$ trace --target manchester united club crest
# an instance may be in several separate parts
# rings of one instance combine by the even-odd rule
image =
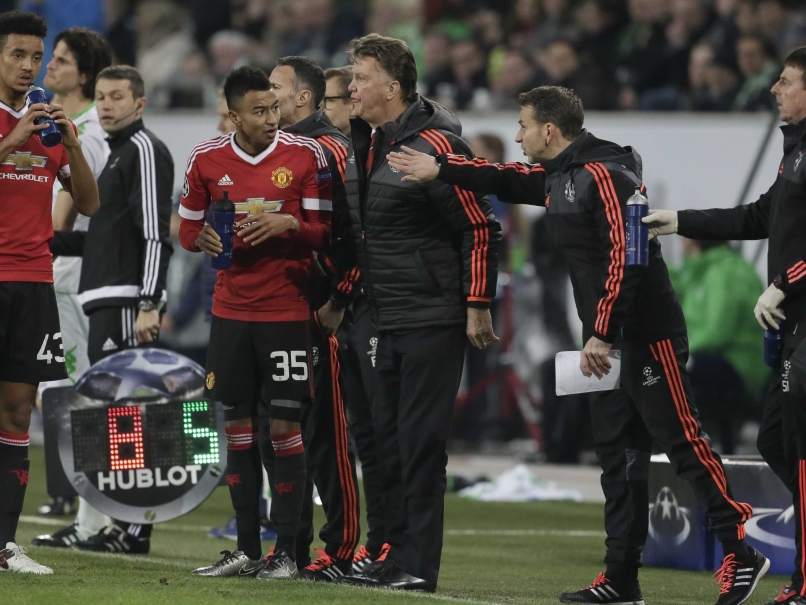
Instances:
[[[208,390],[214,389],[213,388],[215,384],[215,377],[214,372],[209,372],[206,377],[205,383]]]
[[[275,186],[279,188],[284,188],[288,187],[293,179],[291,171],[284,167],[280,167],[272,172],[272,175],[271,179]]]
[[[569,180],[566,184],[564,190],[565,196],[569,203],[573,203],[575,200],[575,190],[574,186],[573,181]]]

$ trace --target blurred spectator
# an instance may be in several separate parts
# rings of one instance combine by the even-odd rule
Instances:
[[[570,0],[540,0],[541,11],[542,15],[539,24],[532,34],[529,43],[534,48],[540,48],[552,40],[558,38],[575,39],[579,33],[573,19],[573,13]]]
[[[715,21],[715,17],[710,7],[702,0],[671,0],[671,20],[665,29],[669,54],[668,63],[669,75],[666,83],[679,90],[685,89],[687,84],[687,68],[690,49],[702,36],[705,32]]]
[[[689,372],[702,423],[707,433],[720,442],[722,453],[734,453],[735,437],[742,417],[748,418],[751,406],[758,398],[767,383],[769,371],[763,363],[763,335],[754,318],[753,311],[758,297],[764,288],[756,270],[742,255],[732,250],[726,242],[699,241],[682,238],[684,259],[681,269],[670,271],[672,281],[685,315],[691,356]]]
[[[350,40],[365,33],[365,13],[348,4],[334,0],[296,0],[291,4],[293,19],[291,29],[285,33],[280,52],[282,56],[300,55],[311,58],[324,68],[345,63],[344,53]]]
[[[474,33],[474,37],[482,47],[489,50],[503,43],[506,36],[503,20],[501,12],[491,9],[481,9],[472,14],[469,21]]]
[[[806,43],[806,10],[803,6],[803,2],[791,3],[791,7],[798,6],[797,10],[786,5],[784,0],[758,0],[756,11],[756,20],[758,31],[774,43],[778,50],[778,56],[782,59],[796,48]]]
[[[423,85],[422,93],[426,95],[435,96],[437,86],[441,83],[452,83],[453,74],[451,68],[451,39],[444,31],[438,28],[432,28],[427,31],[423,38],[422,71],[419,75]],[[422,67],[418,64],[418,70]]]
[[[770,89],[780,76],[780,67],[776,59],[776,50],[774,45],[760,34],[744,34],[737,42],[736,53],[738,65],[744,81],[733,103],[732,109],[736,111],[767,111],[777,108],[776,100]]]
[[[46,20],[48,27],[48,34],[44,41],[44,53],[42,61],[43,67],[51,61],[55,36],[65,29],[72,27],[86,27],[101,32],[105,32],[104,9],[104,0],[24,0],[18,4],[20,10],[35,12]],[[46,72],[45,68],[41,69],[36,80],[36,85],[41,86]],[[14,9],[13,2],[6,10]]]
[[[740,79],[733,63],[728,57],[718,54],[709,44],[699,44],[692,50],[690,60],[689,76],[691,83],[687,108],[694,111],[727,111],[731,109],[739,89]]]
[[[605,69],[610,78],[615,71],[615,67],[619,33],[627,21],[627,17],[623,2],[619,0],[582,0],[577,7],[575,14],[575,21],[580,32],[580,39],[577,45],[579,52],[589,59],[594,60]]]
[[[225,76],[230,70],[243,65],[249,64],[250,39],[244,32],[233,30],[222,30],[215,33],[209,40],[207,48],[211,63],[212,71],[218,83],[222,83]]]
[[[349,136],[351,128],[349,120],[352,112],[352,106],[351,95],[348,89],[349,85],[352,80],[352,70],[350,66],[338,68],[330,68],[325,70],[326,84],[325,96],[322,105],[324,111],[335,127]]]
[[[715,6],[716,18],[712,24],[702,37],[701,41],[707,42],[718,48],[723,48],[727,49],[734,48],[739,32],[736,23],[738,0],[715,0]]]
[[[669,15],[669,0],[629,0],[628,5],[631,22],[624,28],[619,39],[617,65],[615,76],[620,89],[618,104],[622,109],[632,109],[638,107],[640,95],[650,90],[660,88],[666,85],[668,75],[668,48],[664,27]]]
[[[574,90],[581,99],[586,110],[597,110],[612,109],[615,103],[614,92],[609,80],[603,69],[597,63],[581,60],[574,45],[570,41],[559,39],[550,43],[541,54],[541,64],[549,80],[547,84],[562,86]]]
[[[417,62],[422,62],[423,43],[422,38],[422,5],[424,0],[371,0],[368,14],[367,31],[404,40],[409,46]]]
[[[530,56],[523,51],[512,48],[506,51],[502,59],[499,71],[493,78],[491,82],[491,88],[494,98],[494,106],[499,109],[518,109],[517,96],[520,92],[531,90],[540,84],[538,71]]]
[[[478,42],[473,39],[467,39],[455,43],[450,49],[450,81],[436,84],[435,91],[435,99],[453,109],[488,109],[490,104],[487,75],[487,65],[486,54]]]
[[[185,60],[195,49],[188,27],[187,16],[178,4],[170,0],[146,0],[136,5],[136,26],[138,38],[137,57],[137,66],[142,74],[145,84],[145,95],[153,107],[167,107],[170,103],[170,90],[175,82],[175,78],[181,73],[181,68]]]

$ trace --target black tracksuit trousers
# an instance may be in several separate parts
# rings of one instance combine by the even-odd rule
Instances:
[[[384,508],[391,551],[389,555],[406,573],[436,584],[438,578],[443,540],[444,498],[446,487],[447,444],[455,401],[461,378],[466,342],[465,325],[388,331],[380,331],[376,363],[379,385],[379,396],[376,411],[376,424],[384,473]]]
[[[339,345],[335,336],[325,336],[318,323],[318,318],[312,317],[310,324],[314,389],[314,404],[302,407],[302,428],[308,472],[308,478],[297,540],[297,562],[300,567],[309,561],[311,544],[314,536],[312,491],[315,483],[323,505],[326,521],[319,534],[328,555],[343,561],[351,561],[360,536],[359,518],[360,514],[354,455],[350,446],[340,376]]]
[[[685,367],[689,355],[686,337],[677,337],[647,345],[634,343],[622,346],[621,388],[613,391],[594,393],[591,410],[596,453],[602,468],[601,483],[605,497],[606,563],[608,577],[630,580],[637,576],[641,553],[648,535],[648,477],[651,448],[653,440],[663,448],[677,474],[691,483],[694,489],[707,504],[709,527],[721,542],[745,538],[744,522],[752,515],[752,507],[733,499],[719,455],[711,449],[707,436],[701,430]]]
[[[806,585],[803,580],[806,575],[806,533],[803,528],[806,523],[806,372],[803,367],[789,361],[796,348],[794,344],[784,348],[781,368],[775,371],[768,394],[757,442],[757,446],[764,459],[793,494],[796,552],[794,570],[790,587],[802,596],[806,596]]]
[[[356,453],[361,463],[362,477],[367,523],[366,547],[376,558],[386,540],[383,501],[383,477],[381,469],[374,424],[374,410],[377,399],[377,385],[376,356],[378,344],[378,335],[372,323],[368,305],[361,297],[354,303],[352,315],[344,320],[337,333],[343,390],[349,428],[355,444]]]

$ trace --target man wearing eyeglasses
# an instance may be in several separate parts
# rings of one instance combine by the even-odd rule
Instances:
[[[348,87],[352,79],[352,72],[350,67],[325,69],[326,85],[326,90],[322,105],[324,111],[335,127],[342,131],[348,137],[350,133],[350,118],[353,105]]]

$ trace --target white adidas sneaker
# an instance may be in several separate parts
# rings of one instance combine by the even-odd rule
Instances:
[[[48,575],[54,573],[52,569],[40,564],[28,557],[26,549],[12,542],[8,542],[5,549],[0,550],[0,572],[7,571],[21,573],[29,573],[41,575]]]

